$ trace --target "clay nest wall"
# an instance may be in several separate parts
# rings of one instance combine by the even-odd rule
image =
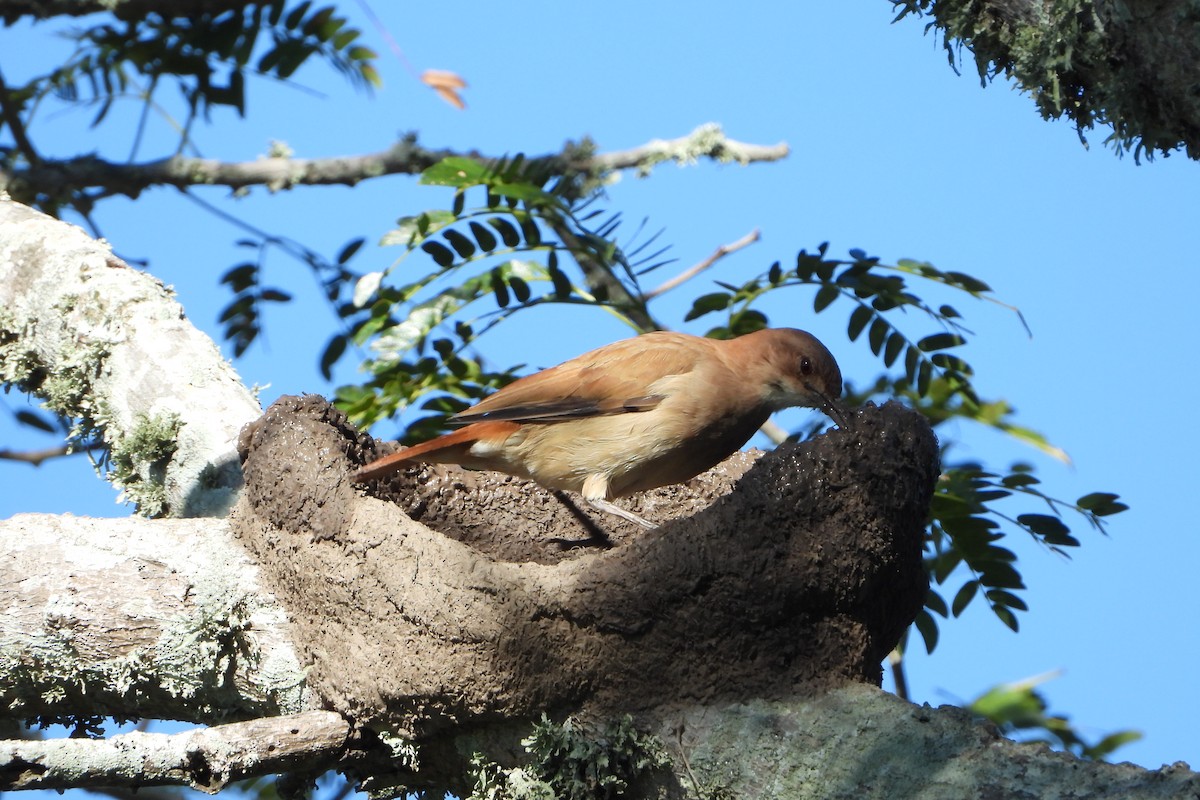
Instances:
[[[937,442],[923,418],[896,403],[858,410],[850,427],[768,453],[741,453],[691,482],[620,501],[627,507],[662,524],[647,532],[515,478],[448,467],[416,465],[380,485],[356,486],[350,472],[389,448],[358,432],[322,397],[284,397],[243,432],[240,447],[247,486],[233,519],[241,538],[256,557],[293,621],[296,640],[311,667],[309,682],[327,705],[367,727],[384,727],[426,742],[467,727],[572,712],[620,713],[733,700],[795,696],[854,679],[879,684],[881,661],[920,609],[928,589],[921,561],[924,526],[939,465]]]

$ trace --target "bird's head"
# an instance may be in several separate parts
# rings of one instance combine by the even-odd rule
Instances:
[[[833,355],[817,338],[804,331],[787,328],[761,330],[741,338],[751,346],[762,355],[764,400],[774,411],[793,406],[801,406],[821,409],[841,425],[845,420],[844,411],[838,401],[843,391],[841,371]]]

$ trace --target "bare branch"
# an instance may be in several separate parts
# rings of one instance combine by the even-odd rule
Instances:
[[[773,145],[754,145],[727,138],[719,125],[710,123],[700,126],[686,136],[671,140],[656,139],[637,148],[596,155],[587,160],[586,167],[597,172],[609,172],[636,168],[641,174],[647,174],[655,166],[666,161],[673,161],[681,165],[692,164],[704,157],[723,163],[734,162],[743,165],[755,162],[771,162],[785,159],[790,151],[788,145],[783,142]]]
[[[9,89],[1,73],[0,76],[0,118],[8,127],[19,150],[30,164],[38,164],[40,159],[28,136],[23,122],[9,95]]]
[[[171,735],[135,731],[100,740],[68,738],[33,741],[7,741],[0,744],[0,755],[8,764],[0,773],[0,789],[60,789],[97,786],[185,785],[214,794],[233,781],[302,768],[306,771],[336,764],[350,735],[350,725],[335,712],[311,711],[293,715],[233,723]]]
[[[732,253],[760,240],[762,234],[756,229],[732,243],[719,246],[712,255],[652,290],[644,294],[644,300],[650,300],[673,289],[689,280],[709,268],[723,257]]]
[[[458,156],[491,163],[497,159],[474,150],[431,149],[420,146],[411,134],[384,151],[363,155],[310,159],[271,157],[248,162],[224,162],[212,159],[177,157],[142,163],[118,163],[91,156],[62,160],[43,159],[40,163],[0,176],[0,190],[7,190],[16,198],[31,203],[36,196],[58,196],[97,187],[107,193],[134,196],[152,186],[190,187],[197,185],[225,186],[235,190],[259,185],[275,191],[302,185],[353,185],[366,179],[395,174],[417,174],[445,157]],[[547,154],[529,161],[559,174],[590,173],[598,175],[635,168],[643,175],[662,162],[692,163],[702,158],[745,164],[783,159],[788,154],[788,145],[761,146],[728,139],[716,125],[703,125],[689,135],[672,140],[655,140],[635,149],[593,155],[580,152],[581,148],[572,144],[561,153]]]
[[[7,460],[28,463],[35,467],[39,466],[45,461],[50,459],[74,454],[83,451],[75,450],[65,444],[55,447],[29,451],[17,451],[9,449],[0,449],[0,460]]]

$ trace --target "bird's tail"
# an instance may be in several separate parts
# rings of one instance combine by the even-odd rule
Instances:
[[[503,421],[492,421],[471,424],[461,429],[399,451],[371,462],[355,472],[352,479],[356,482],[364,482],[386,477],[400,470],[409,462],[464,464],[470,465],[473,460],[470,450],[477,442],[502,441],[520,429],[519,423]]]

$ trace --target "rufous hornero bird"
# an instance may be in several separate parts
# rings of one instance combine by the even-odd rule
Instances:
[[[376,460],[354,473],[358,482],[384,477],[413,462],[458,464],[471,469],[494,470],[533,480],[546,488],[578,492],[592,506],[650,529],[656,525],[610,502],[618,497],[685,481],[716,465],[744,445],[775,411],[794,406],[820,408],[837,421],[845,421],[837,401],[843,390],[840,370],[830,351],[811,334],[791,328],[765,329],[726,341],[673,332],[653,332],[604,346],[558,365],[519,379],[451,418],[451,422],[465,427]]]

